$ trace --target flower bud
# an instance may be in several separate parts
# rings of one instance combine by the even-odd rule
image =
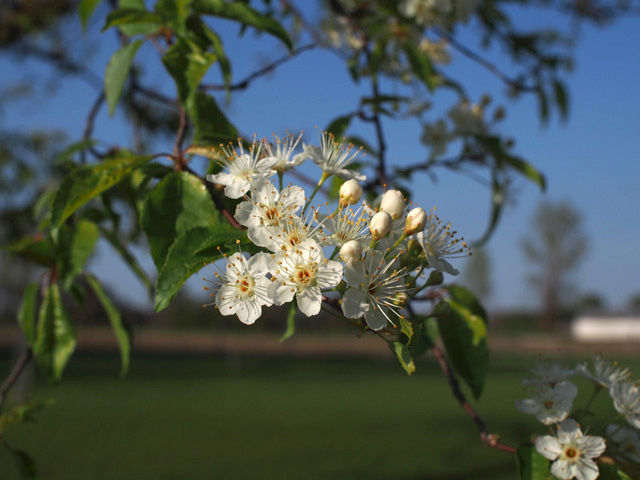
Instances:
[[[360,199],[363,192],[362,188],[358,182],[354,179],[350,179],[342,184],[339,190],[339,199],[340,205],[344,205],[343,206],[356,204]]]
[[[350,240],[343,245],[340,250],[339,254],[341,259],[346,263],[356,260],[362,260],[362,246],[358,241],[354,240]]]
[[[404,231],[405,235],[411,235],[417,232],[421,231],[425,228],[427,221],[427,215],[423,208],[417,207],[410,211],[407,217]]]
[[[380,207],[381,210],[391,215],[392,219],[396,219],[400,218],[404,210],[405,206],[405,202],[404,195],[398,190],[388,190],[383,195]]]
[[[390,232],[392,227],[392,218],[390,214],[385,211],[381,211],[373,215],[369,224],[369,229],[371,233],[373,240],[376,241],[387,236]]]

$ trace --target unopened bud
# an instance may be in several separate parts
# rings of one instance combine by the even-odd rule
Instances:
[[[407,216],[405,228],[404,233],[407,235],[411,235],[417,232],[421,231],[425,228],[427,220],[427,215],[423,208],[418,207],[411,210]]]
[[[498,107],[494,112],[493,119],[494,117],[494,121],[500,121],[504,119],[506,115],[506,112],[504,108],[502,107]]]
[[[339,190],[339,200],[340,204],[344,206],[356,204],[362,196],[363,190],[359,183],[354,179],[350,179],[342,184]]]
[[[383,195],[380,207],[381,210],[388,213],[393,219],[397,219],[401,217],[405,207],[405,202],[404,195],[398,190],[388,190]]]
[[[341,248],[339,254],[341,259],[346,263],[356,260],[362,260],[362,246],[357,240],[352,240],[345,243]]]
[[[390,214],[385,211],[380,211],[375,214],[370,220],[369,227],[373,240],[376,241],[387,236],[390,232],[392,227],[392,218]]]

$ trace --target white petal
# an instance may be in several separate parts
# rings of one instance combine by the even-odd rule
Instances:
[[[308,316],[315,316],[321,311],[322,295],[320,289],[317,287],[309,287],[297,293],[296,297],[298,306],[301,312]]]
[[[533,414],[538,413],[539,409],[539,405],[537,401],[533,399],[525,399],[516,401],[516,408],[523,413],[528,414]]]
[[[368,284],[365,274],[363,261],[354,261],[347,264],[344,270],[345,277],[349,285],[353,287],[358,287],[362,284]]]
[[[295,288],[290,285],[282,285],[281,282],[276,281],[271,283],[267,290],[268,296],[272,299],[274,304],[279,306],[290,302],[293,298],[295,294]]]
[[[342,278],[343,271],[343,267],[340,262],[328,260],[326,264],[323,262],[319,264],[316,275],[317,279],[317,285],[320,289],[333,287],[339,284]]]
[[[303,189],[297,186],[289,186],[282,191],[280,195],[280,201],[284,207],[290,209],[291,213],[296,212],[304,205],[305,201],[305,193]]]
[[[346,292],[342,300],[342,311],[347,318],[360,318],[369,310],[370,306],[367,301],[367,298],[365,293],[356,288],[349,288]]]
[[[243,201],[236,207],[236,211],[234,216],[237,221],[242,225],[247,227],[259,224],[259,220],[257,216],[258,215],[254,215],[254,206],[252,202],[248,201]]]
[[[224,192],[226,196],[230,198],[235,199],[243,197],[245,193],[249,191],[250,187],[250,183],[248,181],[235,178],[233,182],[227,185]]]
[[[207,180],[213,183],[224,185],[229,185],[235,182],[235,176],[229,173],[223,172],[216,174],[208,174],[206,177]]]
[[[575,476],[576,480],[595,480],[599,475],[599,470],[597,464],[591,460],[586,458],[580,460],[579,464],[574,468]]]
[[[256,278],[265,276],[268,272],[267,259],[271,256],[267,254],[262,252],[254,255],[250,258],[247,264],[247,268],[248,272],[251,276]]]
[[[535,442],[536,449],[541,455],[550,460],[554,460],[560,456],[563,452],[562,448],[556,437],[546,435],[546,436],[538,436]]]
[[[379,330],[383,328],[387,325],[387,318],[382,312],[380,308],[375,309],[370,309],[365,315],[365,319],[369,327],[373,330]]]
[[[551,468],[551,472],[559,479],[563,480],[567,480],[571,479],[574,475],[572,474],[574,469],[570,463],[564,460],[559,459],[552,464]]]
[[[236,296],[236,288],[224,285],[218,291],[216,295],[216,305],[220,313],[224,316],[235,314],[238,306],[238,302]]]

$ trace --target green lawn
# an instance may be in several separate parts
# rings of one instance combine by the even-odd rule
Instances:
[[[40,399],[54,398],[57,403],[38,414],[38,422],[16,426],[4,434],[11,446],[28,451],[36,460],[40,479],[52,480],[185,479],[340,479],[344,478],[461,480],[466,479],[512,480],[516,477],[513,456],[482,446],[474,426],[454,400],[437,366],[428,360],[418,365],[418,371],[410,378],[392,363],[372,360],[324,361],[300,359],[271,359],[151,356],[134,358],[129,376],[118,378],[118,357],[86,354],[74,357],[60,386],[50,386],[38,381],[33,396]],[[499,356],[492,359],[492,373],[477,408],[492,432],[500,433],[503,442],[514,443],[546,430],[532,418],[516,412],[513,401],[523,396],[520,383],[531,360]],[[0,448],[0,480],[18,478],[7,453]],[[5,373],[10,366],[5,358],[0,366]]]

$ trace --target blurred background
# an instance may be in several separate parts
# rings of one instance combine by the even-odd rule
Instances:
[[[170,308],[156,314],[147,289],[106,242],[100,243],[88,269],[102,278],[134,333],[132,363],[126,378],[119,377],[119,353],[100,303],[88,293],[83,307],[73,309],[79,344],[60,385],[48,385],[33,368],[12,391],[14,403],[24,398],[55,399],[55,403],[37,415],[38,421],[4,434],[14,448],[27,450],[37,463],[39,478],[56,479],[296,478],[511,479],[516,476],[513,456],[486,448],[453,397],[436,361],[428,356],[418,363],[416,373],[408,377],[377,338],[357,337],[351,327],[331,317],[297,318],[295,336],[281,343],[286,311],[272,307],[250,328],[201,305],[207,301],[201,277],[214,275],[206,270],[193,277]],[[567,356],[575,363],[598,351],[636,367],[640,325],[640,258],[633,240],[640,237],[638,206],[640,96],[636,93],[640,69],[638,17],[629,13],[601,24],[573,23],[567,15],[513,6],[513,19],[528,28],[574,28],[573,70],[565,79],[570,96],[568,117],[541,121],[535,98],[513,99],[492,73],[461,55],[453,56],[445,71],[463,80],[472,100],[489,93],[492,105],[508,107],[502,133],[513,137],[517,151],[547,175],[547,193],[521,179],[514,182],[499,225],[486,245],[473,249],[473,256],[452,261],[462,274],[444,280],[467,285],[488,307],[491,365],[485,392],[475,406],[487,424],[505,443],[516,444],[543,430],[534,419],[516,412],[514,402],[523,395],[520,385],[535,355]],[[13,0],[0,4],[0,210],[3,244],[28,232],[26,220],[39,190],[61,178],[61,155],[69,143],[81,139],[89,118],[103,144],[168,150],[177,119],[159,106],[126,104],[110,118],[106,108],[94,109],[106,64],[119,42],[113,32],[99,33],[108,4],[99,5],[84,33],[72,0],[35,1]],[[342,61],[324,50],[296,57],[220,104],[246,135],[305,131],[304,141],[315,144],[318,127],[323,128],[339,113],[336,108],[361,95],[363,86],[352,83]],[[491,205],[486,185],[448,170],[409,177],[415,201],[426,209],[433,207],[468,241],[481,238],[489,220]],[[23,342],[15,318],[24,285],[40,271],[0,252],[0,373],[8,373]],[[239,35],[235,24],[217,24],[234,65],[234,78],[243,78],[284,53],[270,38]],[[387,123],[391,163],[412,163],[426,156],[418,125],[400,121]],[[139,74],[165,94],[173,88],[158,62],[139,62]],[[20,478],[12,457],[0,451],[0,479]],[[150,279],[156,276],[152,260],[141,246],[131,252]],[[457,33],[461,43],[476,45],[478,29],[472,20]],[[485,58],[508,69],[510,60],[498,48],[488,48]],[[325,15],[324,2],[303,2],[308,18]],[[436,113],[451,107],[446,97]],[[318,175],[313,166],[306,166],[305,175]],[[362,127],[360,134],[366,139],[373,135]]]

